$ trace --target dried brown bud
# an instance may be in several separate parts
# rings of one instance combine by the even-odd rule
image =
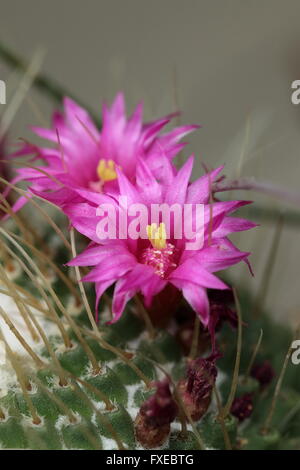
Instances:
[[[135,422],[135,431],[137,440],[146,448],[151,448],[160,447],[166,440],[170,432],[170,424],[176,417],[178,409],[170,390],[168,381],[156,382],[157,391],[150,398],[143,403],[137,416]]]
[[[217,374],[217,369],[215,365],[216,355],[206,359],[199,358],[190,362],[187,373],[187,378],[179,381],[178,386],[178,391],[180,394],[184,404],[191,417],[194,421],[198,421],[206,412],[210,404],[211,400],[212,390],[214,386]]]

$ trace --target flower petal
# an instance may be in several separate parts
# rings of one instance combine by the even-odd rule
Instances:
[[[208,271],[204,268],[193,258],[190,258],[178,266],[169,276],[168,280],[178,279],[182,281],[191,282],[200,286],[208,288],[221,289],[226,289],[228,288],[226,284]]]
[[[186,202],[190,204],[208,204],[210,198],[211,188],[214,181],[220,172],[223,170],[224,166],[221,166],[203,176],[198,179],[189,186],[187,193],[187,197]]]

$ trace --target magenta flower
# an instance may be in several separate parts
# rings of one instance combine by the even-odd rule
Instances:
[[[171,159],[182,149],[185,144],[179,142],[182,137],[198,127],[193,125],[178,127],[165,134],[159,134],[172,117],[171,115],[147,124],[143,124],[142,119],[143,104],[138,105],[130,118],[126,118],[124,99],[123,93],[118,93],[110,109],[104,103],[102,113],[102,130],[98,130],[88,113],[69,98],[64,99],[64,113],[54,112],[52,127],[48,129],[36,127],[32,129],[39,136],[48,140],[54,144],[54,148],[48,148],[36,146],[27,143],[14,156],[34,154],[31,166],[38,160],[42,160],[45,165],[32,168],[21,168],[17,170],[17,175],[13,182],[26,181],[30,183],[28,190],[48,200],[62,208],[67,204],[93,200],[95,193],[112,192],[118,189],[116,168],[120,168],[130,181],[135,181],[136,164],[139,158],[145,159],[150,167],[157,173],[161,174],[164,159]],[[26,202],[26,198],[20,198],[15,207],[16,211]]]
[[[117,170],[120,195],[127,196],[128,204],[139,203],[147,208],[149,222],[151,205],[164,203],[170,206],[176,204],[181,208],[186,204],[204,204],[204,239],[202,248],[192,250],[187,248],[187,239],[184,234],[178,239],[174,237],[175,226],[172,219],[168,234],[163,222],[159,227],[151,225],[146,221],[143,228],[147,237],[134,239],[125,236],[114,239],[99,240],[97,233],[97,224],[103,219],[95,213],[97,209],[89,204],[70,204],[65,210],[75,228],[90,239],[92,243],[84,252],[67,264],[71,266],[95,266],[83,280],[89,282],[94,282],[96,286],[97,304],[104,291],[110,286],[115,284],[113,300],[113,323],[119,319],[128,301],[137,293],[141,293],[146,307],[150,307],[155,296],[170,284],[181,291],[187,301],[199,316],[206,327],[209,321],[209,303],[207,293],[207,288],[226,289],[226,284],[212,273],[223,270],[243,260],[247,261],[248,253],[239,251],[227,237],[230,233],[253,228],[255,224],[244,219],[234,218],[229,215],[248,201],[210,202],[210,187],[222,169],[218,168],[203,176],[190,185],[190,179],[194,157],[190,157],[176,175],[169,173],[169,179],[159,183],[143,160],[138,164],[136,187],[132,184],[122,171]],[[124,208],[118,199],[98,193],[94,200],[95,204],[109,204],[113,206],[118,215],[124,215]]]

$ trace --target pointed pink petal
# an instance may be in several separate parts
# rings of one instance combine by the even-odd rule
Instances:
[[[227,202],[215,202],[211,205],[209,204],[205,205],[204,209],[205,231],[205,237],[208,238],[211,231],[214,231],[221,225],[226,215],[234,211],[243,206],[251,203],[251,201],[229,201]]]
[[[139,159],[136,170],[136,184],[139,189],[143,194],[146,201],[150,203],[158,203],[161,199],[161,187],[154,176],[144,159]]]
[[[170,120],[168,119],[163,118],[145,126],[144,129],[143,137],[144,143],[145,148],[149,147],[153,142],[156,136],[160,131]]]
[[[141,202],[140,194],[135,187],[124,174],[122,171],[117,168],[118,181],[120,192],[121,195],[127,197],[127,201],[128,205]]]
[[[33,126],[32,129],[32,131],[40,137],[45,139],[57,143],[57,135],[55,130],[43,128],[37,126]]]
[[[65,97],[63,102],[64,104],[64,109],[67,121],[68,124],[76,131],[84,135],[84,133],[87,134],[86,128],[90,131],[95,138],[98,138],[99,132],[90,116],[88,112],[69,97]]]
[[[89,272],[82,280],[84,282],[99,282],[109,280],[117,280],[123,276],[136,265],[136,260],[133,256],[128,253],[125,253],[115,258],[111,258],[104,260]]]
[[[165,202],[171,205],[175,203],[184,204],[186,199],[186,193],[190,178],[193,167],[194,158],[192,154],[183,166],[178,172],[168,190],[165,196]]]
[[[147,266],[141,264],[137,264],[128,274],[117,282],[114,293],[113,300],[113,304],[112,308],[114,317],[110,323],[114,323],[120,318],[127,303],[135,294],[141,290],[143,285],[149,281],[153,275],[153,270]]]
[[[78,197],[75,192],[67,188],[61,188],[51,192],[41,191],[37,190],[32,187],[30,189],[32,193],[62,208],[67,204],[75,204],[81,202],[81,198]]]
[[[130,135],[131,139],[137,141],[140,136],[142,127],[142,123],[143,105],[141,102],[140,104],[138,104],[134,112],[128,121],[126,128],[126,132]]]
[[[224,238],[223,240],[222,238],[222,243],[228,250],[235,251],[239,251],[235,246],[228,238]],[[250,263],[248,259],[248,256],[252,253],[248,253],[246,257],[243,260],[247,265],[252,276],[254,276],[254,275],[251,264]]]
[[[111,119],[117,121],[126,119],[125,118],[125,101],[123,92],[119,92],[116,96],[114,100],[110,109]]]
[[[202,127],[198,125],[184,125],[186,126],[181,126],[176,128],[169,132],[161,136],[159,139],[160,144],[167,147],[172,146],[178,142],[180,140],[186,135]]]
[[[115,286],[112,305],[113,319],[107,324],[112,324],[119,320],[123,312],[128,301],[134,296],[136,292],[135,291],[123,290],[121,293],[120,290],[125,284],[126,286],[126,278],[125,278],[118,281]]]
[[[140,290],[145,283],[146,283],[152,278],[153,274],[153,269],[150,267],[146,265],[138,263],[136,263],[136,264],[132,270],[127,274],[126,279],[126,283],[127,284],[122,287],[120,287],[120,292],[122,292],[128,288],[129,285],[130,289],[135,289]]]
[[[154,273],[147,282],[144,283],[141,288],[141,291],[144,297],[145,306],[148,308],[150,307],[152,303],[153,297],[163,290],[166,286],[168,282],[162,279]]]
[[[103,294],[114,282],[115,281],[109,280],[108,281],[98,282],[96,282],[95,286],[96,294],[95,313],[96,311],[95,317],[97,323],[99,319],[99,305],[101,298]]]
[[[242,252],[237,249],[229,249],[222,239],[219,246],[213,246],[203,249],[199,253],[195,255],[195,260],[204,268],[210,272],[214,272],[222,270],[234,265],[247,258],[251,254],[248,252]]]
[[[209,173],[204,175],[191,184],[188,189],[187,194],[187,203],[193,204],[200,203],[207,204],[210,199],[210,195],[211,187],[219,173],[224,169],[224,165],[213,170]]]
[[[226,289],[228,288],[225,283],[212,274],[204,268],[193,258],[190,258],[178,266],[170,275],[168,279],[170,280],[177,279],[184,281],[191,282],[200,286],[208,288],[221,289]]]
[[[21,196],[12,206],[11,208],[14,213],[15,211],[15,213],[22,209],[24,205],[28,202],[28,198],[24,197],[26,196]],[[6,220],[9,216],[7,213],[3,218],[2,220]],[[31,197],[30,193],[28,193],[29,198]]]
[[[206,291],[207,290],[194,283],[189,283],[177,280],[173,280],[172,284],[179,289],[181,289],[184,297],[193,309],[197,314],[202,322],[204,326],[207,326],[209,321],[209,303]]]
[[[80,254],[71,261],[67,263],[67,266],[94,266],[100,263],[107,258],[113,256],[117,257],[122,254],[126,254],[125,247],[121,245],[105,246],[95,245],[97,246],[91,246],[87,248]]]
[[[196,285],[189,284],[184,286],[182,290],[184,296],[187,301],[200,318],[204,326],[207,326],[209,321],[209,303],[207,295],[206,290]]]
[[[225,217],[221,225],[216,229],[214,233],[214,237],[220,237],[222,238],[232,233],[251,229],[256,227],[259,225],[255,223],[246,219],[234,217]]]

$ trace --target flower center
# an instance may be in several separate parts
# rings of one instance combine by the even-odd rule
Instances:
[[[109,160],[101,159],[98,164],[97,169],[97,174],[101,182],[106,182],[115,180],[117,178],[116,167],[115,163],[113,160]]]
[[[156,223],[152,223],[151,225],[147,225],[146,229],[148,237],[153,247],[153,248],[160,249],[164,249],[166,246],[166,237],[167,239],[165,225],[164,223],[160,223],[159,228]]]
[[[166,241],[166,233],[165,224],[161,223],[158,228],[156,223],[151,223],[153,224],[146,226],[147,234],[152,246],[144,250],[142,254],[141,261],[145,264],[151,266],[154,270],[156,274],[163,278],[168,274],[171,268],[175,268],[177,266],[174,260],[175,249],[174,245]]]

